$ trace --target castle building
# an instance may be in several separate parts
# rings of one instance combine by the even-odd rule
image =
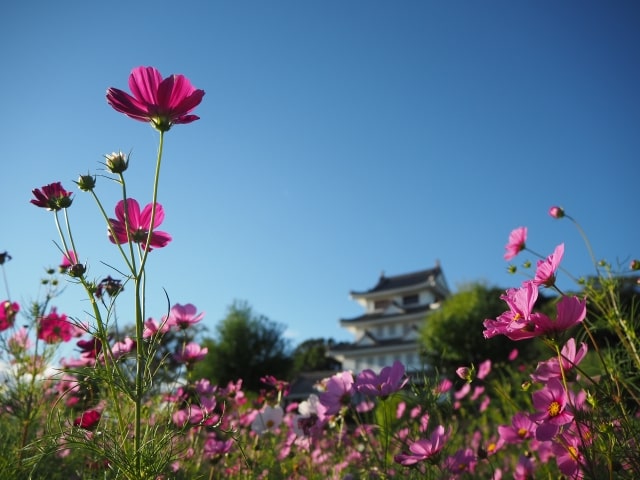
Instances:
[[[364,308],[364,313],[358,317],[340,320],[341,327],[345,328],[355,336],[354,342],[340,344],[327,353],[341,362],[344,370],[352,370],[355,374],[365,369],[371,369],[376,372],[398,360],[403,363],[407,372],[423,370],[424,366],[420,356],[419,339],[419,330],[422,323],[428,320],[428,315],[441,306],[441,302],[451,294],[439,264],[432,269],[392,276],[387,276],[383,273],[374,287],[365,291],[352,291],[349,296]]]

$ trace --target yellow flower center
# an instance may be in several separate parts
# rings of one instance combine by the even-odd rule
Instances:
[[[554,402],[551,402],[547,409],[549,416],[553,417],[557,416],[560,412],[561,411],[561,407],[559,403],[556,401],[552,401]]]
[[[525,438],[527,434],[528,430],[524,428],[519,428],[521,429],[518,429],[517,433],[520,438]]]

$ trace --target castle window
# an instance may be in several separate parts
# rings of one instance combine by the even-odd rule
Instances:
[[[376,300],[374,303],[374,309],[377,310],[382,310],[387,308],[390,304],[390,300]]]
[[[402,301],[403,305],[414,305],[419,303],[419,298],[418,294],[414,294],[412,295],[408,295],[403,297]]]

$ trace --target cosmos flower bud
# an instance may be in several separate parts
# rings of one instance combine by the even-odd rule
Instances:
[[[631,270],[635,271],[640,270],[640,260],[636,259],[635,259],[630,262],[630,270]]]
[[[128,156],[120,151],[109,154],[105,155],[105,165],[110,172],[116,174],[120,174],[127,170],[128,166]]]
[[[553,217],[554,218],[559,219],[565,216],[564,210],[560,207],[556,206],[552,206],[549,210],[549,215]]]
[[[82,191],[92,191],[96,184],[96,177],[88,174],[86,175],[81,175],[76,182],[75,182]]]

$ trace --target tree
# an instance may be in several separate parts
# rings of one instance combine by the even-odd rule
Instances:
[[[298,345],[293,352],[292,356],[293,368],[292,374],[294,375],[303,372],[329,370],[338,370],[341,366],[340,362],[325,354],[337,344],[333,339],[316,338],[306,340]]]
[[[451,372],[460,366],[477,365],[488,358],[494,361],[505,361],[512,350],[517,347],[520,360],[536,357],[537,353],[535,345],[529,340],[515,342],[501,335],[486,340],[483,335],[483,321],[488,318],[495,318],[509,308],[500,298],[504,290],[476,282],[463,287],[455,294],[445,300],[441,308],[428,316],[421,330],[421,341],[427,363],[445,372]],[[543,297],[538,297],[541,304],[547,300]]]
[[[243,301],[236,301],[229,307],[226,317],[216,326],[217,338],[207,338],[201,343],[208,348],[208,353],[204,360],[195,365],[194,378],[206,378],[220,385],[225,385],[230,381],[243,380],[243,388],[256,392],[265,386],[260,379],[266,375],[272,375],[278,378],[286,378],[291,368],[291,361],[289,343],[283,336],[285,326],[272,321],[265,316],[254,313],[250,305]]]

